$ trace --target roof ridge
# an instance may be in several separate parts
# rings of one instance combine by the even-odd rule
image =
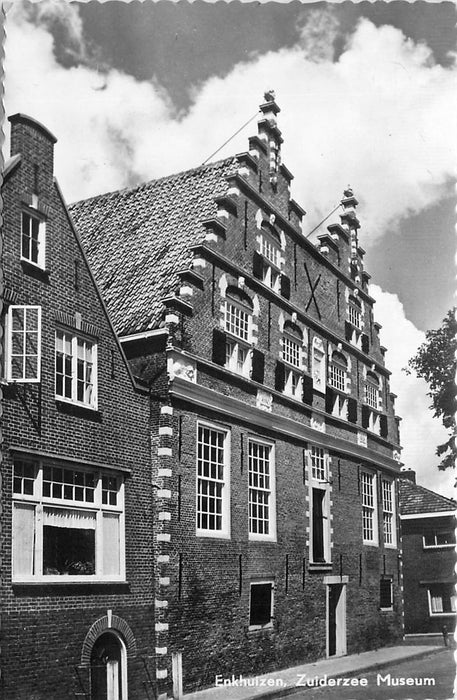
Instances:
[[[408,483],[412,486],[427,492],[439,498],[447,501],[451,503],[452,505],[457,506],[457,502],[455,499],[447,497],[423,486],[412,481],[406,477],[399,476],[400,480],[404,483]]]
[[[153,184],[160,183],[177,178],[184,175],[209,170],[219,165],[228,164],[232,161],[236,161],[236,156],[230,156],[223,159],[220,159],[211,163],[201,165],[164,176],[146,181],[132,187],[126,187],[110,191],[75,201],[68,205],[69,209],[83,203],[99,200],[116,195],[128,193],[133,193],[142,189],[145,189]]]

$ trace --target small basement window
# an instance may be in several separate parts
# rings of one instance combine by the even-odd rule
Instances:
[[[250,629],[260,629],[268,627],[272,627],[273,621],[273,607],[274,603],[273,588],[273,581],[262,581],[251,583],[250,592],[250,616],[249,623]]]
[[[393,599],[392,578],[382,578],[380,581],[380,608],[383,610],[393,610]]]

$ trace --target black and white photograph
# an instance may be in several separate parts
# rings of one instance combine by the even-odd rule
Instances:
[[[455,439],[457,330],[455,292],[457,56],[456,8],[453,2],[298,2],[214,2],[174,0],[16,0],[3,3],[3,88],[1,221],[0,520],[1,545],[0,692],[2,700],[276,700],[450,700],[455,697],[456,545]]]

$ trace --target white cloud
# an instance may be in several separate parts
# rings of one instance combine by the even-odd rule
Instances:
[[[309,211],[304,230],[309,231],[337,204],[349,182],[360,200],[364,247],[401,219],[440,200],[454,174],[455,150],[449,136],[454,133],[457,108],[456,69],[434,65],[430,49],[405,39],[400,30],[387,26],[377,28],[367,20],[360,22],[336,63],[331,48],[337,27],[330,13],[315,13],[302,29],[296,46],[238,63],[224,79],[213,77],[193,92],[194,104],[186,114],[177,114],[165,91],[155,81],[141,82],[116,70],[96,71],[85,44],[80,20],[75,6],[43,0],[32,22],[20,3],[15,3],[7,18],[5,104],[7,113],[25,112],[44,123],[59,139],[56,150],[56,172],[66,198],[71,201],[199,165],[256,110],[264,89],[275,88],[281,109],[279,124],[284,136],[283,160],[296,176],[292,196]],[[444,439],[439,421],[431,417],[425,384],[400,372],[424,337],[406,318],[398,298],[373,287],[378,298],[377,317],[384,326],[383,341],[391,349],[387,363],[393,370],[392,387],[399,396],[397,410],[404,418],[402,429],[405,463],[417,470],[422,483],[436,489],[445,489],[450,479],[436,470],[435,445]],[[65,24],[70,49],[83,61],[76,67],[64,68],[57,62],[49,27],[53,21]],[[247,149],[247,136],[256,132],[253,123],[221,152],[219,157]]]
[[[425,339],[425,334],[414,326],[405,316],[403,305],[395,294],[385,292],[378,285],[370,285],[370,294],[376,299],[375,312],[376,320],[383,326],[381,332],[381,342],[389,349],[386,356],[386,365],[392,373],[391,382],[391,389],[397,396],[395,408],[397,414],[403,418],[400,425],[401,441],[403,446],[402,459],[406,467],[413,469],[417,472],[417,482],[426,487],[450,497],[453,496],[453,483],[455,475],[449,471],[443,472],[438,470],[437,466],[441,460],[435,454],[436,446],[447,440],[447,433],[439,419],[433,417],[433,413],[429,408],[431,400],[427,395],[428,386],[424,380],[416,378],[415,374],[407,375],[403,369]]]
[[[64,22],[72,48],[82,56],[85,52],[81,23],[74,7],[63,13],[64,3],[41,2],[42,9],[32,24],[20,6],[8,15],[6,50],[6,112],[25,111],[45,123],[58,136],[57,173],[67,199],[72,200],[198,165],[254,113],[265,88],[275,88],[281,108],[280,125],[284,135],[283,159],[295,175],[293,195],[309,212],[309,230],[336,205],[345,186],[350,182],[361,202],[365,245],[409,213],[428,206],[441,197],[454,171],[455,155],[449,141],[457,106],[456,71],[433,64],[429,48],[407,41],[399,30],[386,26],[377,28],[366,19],[359,24],[338,61],[333,63],[332,45],[336,30],[334,17],[327,12],[313,12],[295,47],[263,55],[236,65],[226,78],[211,78],[194,92],[195,103],[186,115],[177,115],[163,89],[153,82],[140,82],[116,70],[98,72],[88,64],[66,69],[57,63],[48,27],[51,21]],[[253,123],[221,152],[220,157],[246,148],[248,135],[256,131]]]

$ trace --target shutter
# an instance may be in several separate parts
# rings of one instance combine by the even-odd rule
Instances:
[[[324,537],[324,520],[323,503],[325,496],[325,490],[314,488],[312,490],[312,562],[325,562]]]
[[[280,282],[280,292],[282,296],[286,299],[290,299],[290,291],[291,287],[290,278],[285,275],[281,275]]]
[[[333,405],[335,396],[335,392],[329,387],[328,386],[326,390],[325,403],[325,408],[326,412],[331,414],[333,409]]]
[[[303,377],[303,402],[311,406],[313,402],[313,381],[311,376],[305,374]]]
[[[387,438],[388,436],[388,423],[387,416],[385,415],[381,415],[380,418],[380,433],[381,437]]]
[[[284,391],[285,383],[285,365],[281,362],[277,360],[275,371],[275,389],[278,391]]]
[[[252,351],[252,358],[251,379],[256,382],[263,383],[264,381],[264,371],[265,359],[264,354],[260,351],[255,348]]]
[[[253,275],[258,279],[262,279],[263,277],[263,258],[261,254],[257,252],[254,252],[253,257]]]
[[[224,366],[226,362],[226,333],[216,327],[213,331],[213,338],[212,361],[219,365]]]
[[[347,321],[345,323],[345,339],[350,342],[352,337],[353,329],[352,325]]]
[[[364,428],[368,428],[369,424],[370,409],[366,406],[364,404],[362,407],[362,427]]]
[[[349,398],[348,401],[348,408],[347,415],[348,421],[353,423],[357,423],[358,413],[357,400],[353,398]]]
[[[368,335],[364,334],[362,334],[361,338],[361,342],[362,352],[366,353],[367,355],[369,352],[369,339]]]

